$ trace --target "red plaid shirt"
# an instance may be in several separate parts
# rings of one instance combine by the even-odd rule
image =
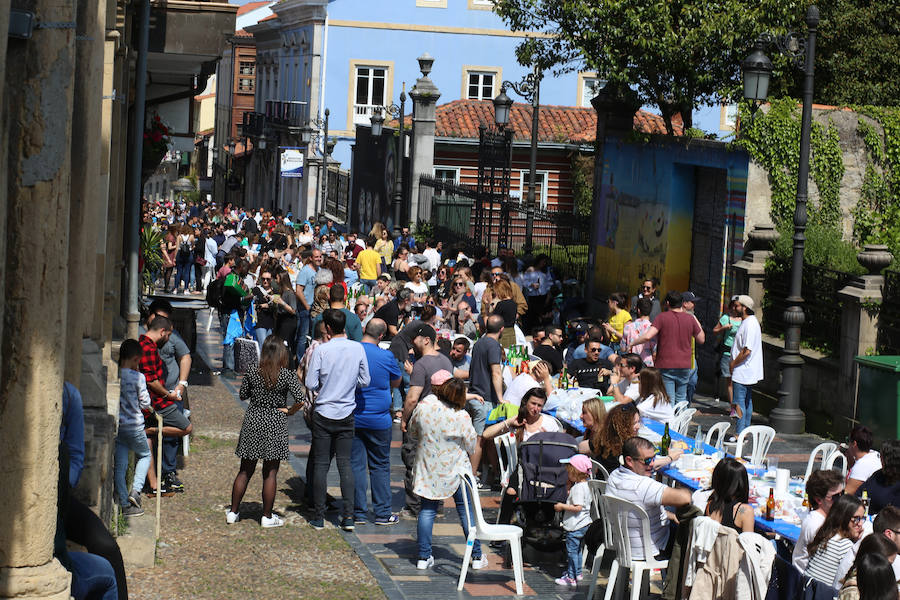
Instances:
[[[155,342],[145,335],[141,335],[139,340],[142,350],[142,354],[139,365],[139,370],[145,377],[148,384],[154,381],[158,381],[163,382],[164,374],[163,364],[158,351],[158,348]],[[158,411],[174,404],[174,402],[154,392],[148,385],[148,390],[151,397],[151,403],[155,411]]]

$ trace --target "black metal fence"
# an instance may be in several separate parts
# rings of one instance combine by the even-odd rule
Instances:
[[[852,274],[804,264],[802,283],[803,308],[806,320],[801,329],[801,338],[805,344],[832,356],[839,353],[842,306],[837,292],[847,285],[854,276]],[[764,282],[765,290],[765,298],[763,304],[763,328],[769,335],[783,335],[787,327],[783,319],[783,314],[788,305],[791,265],[790,260],[773,258],[767,265]]]
[[[348,206],[350,191],[350,175],[349,171],[341,170],[335,167],[328,166],[327,174],[328,178],[327,195],[325,202],[325,212],[334,217],[341,222],[346,222],[348,217]]]
[[[876,350],[878,354],[887,355],[900,355],[900,271],[885,270],[884,276],[883,298],[878,317],[878,332]]]

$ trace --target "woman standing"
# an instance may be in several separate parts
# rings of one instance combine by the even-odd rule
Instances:
[[[408,272],[410,268],[408,261],[409,257],[409,249],[405,244],[401,244],[396,251],[394,260],[392,264],[393,272],[396,280],[404,282],[409,281],[409,276]]]
[[[301,232],[297,234],[295,239],[298,246],[308,245],[312,243],[313,239],[313,235],[308,221],[303,223]]]
[[[260,273],[258,280],[258,285],[252,289],[256,319],[256,325],[254,331],[254,336],[261,349],[266,339],[273,333],[275,327],[275,305],[274,300],[275,294],[272,286],[273,280],[273,276],[270,270],[264,268]]]
[[[163,289],[164,293],[170,293],[170,280],[176,264],[175,262],[177,246],[177,242],[176,237],[178,233],[178,228],[174,225],[170,225],[161,243],[161,248],[163,264]]]
[[[512,298],[513,292],[510,282],[502,278],[494,282],[491,289],[492,297],[495,300],[491,310],[492,314],[501,316],[504,321],[504,329],[501,335],[500,342],[504,349],[507,349],[515,343],[516,339],[515,328],[517,312],[517,307],[516,303]]]
[[[382,226],[376,237],[375,251],[381,255],[382,258],[383,272],[389,264],[390,265],[393,257],[394,249],[393,241],[390,234],[387,229]],[[375,230],[373,227],[373,233]]]
[[[239,520],[240,503],[259,460],[263,460],[263,514],[261,525],[266,528],[282,526],[284,522],[279,516],[272,513],[274,502],[279,461],[289,459],[287,416],[296,413],[302,406],[303,393],[297,374],[287,368],[289,357],[288,349],[283,340],[276,336],[269,336],[264,342],[259,363],[243,379],[240,390],[240,400],[249,400],[235,453],[241,460],[240,470],[233,483],[231,507],[226,513],[226,523],[231,524]],[[295,402],[291,408],[287,409],[287,396],[290,392]]]
[[[827,516],[824,523],[807,547],[808,554],[811,558],[804,574],[830,586],[833,584],[839,565],[845,554],[852,552],[854,544],[861,537],[865,520],[865,510],[860,500],[853,496],[842,495],[834,504]]]
[[[213,230],[209,230],[206,235],[205,239],[204,256],[206,263],[202,269],[202,281],[203,289],[207,289],[207,286],[211,283],[215,276],[216,264],[216,255],[218,251],[218,245],[213,237]]]
[[[203,270],[207,262],[205,255],[206,253],[206,231],[202,229],[198,229],[199,234],[195,238],[193,267],[194,271],[195,292],[199,294],[205,289],[203,285]]]
[[[275,333],[281,340],[286,340],[291,349],[291,357],[296,353],[294,345],[296,337],[297,319],[297,297],[287,271],[283,271],[276,277],[280,293],[275,299]]]
[[[195,241],[191,226],[183,225],[177,239],[177,252],[175,260],[176,266],[176,281],[175,283],[176,293],[188,293],[190,285],[190,274],[193,263],[193,253]],[[182,281],[184,285],[182,289]]]
[[[419,402],[408,424],[408,436],[419,441],[414,462],[413,490],[422,500],[417,526],[418,556],[417,569],[424,570],[434,566],[432,551],[432,531],[437,508],[441,500],[452,496],[462,525],[464,537],[468,537],[469,523],[475,520],[472,500],[458,474],[461,469],[471,470],[470,456],[474,452],[477,436],[469,415],[466,411],[466,387],[462,379],[454,378],[447,370],[440,370],[431,377],[432,392]],[[476,539],[472,552],[472,569],[481,569],[487,566],[487,558],[482,553],[480,542]],[[463,493],[467,493],[469,512],[466,516]]]
[[[737,309],[735,299],[731,300],[727,310],[720,318],[713,330],[714,335],[722,335],[722,339],[718,349],[721,355],[719,366],[719,376],[724,379],[732,417],[741,417],[740,408],[733,403],[730,366],[731,358],[731,349],[736,334],[742,320]]]

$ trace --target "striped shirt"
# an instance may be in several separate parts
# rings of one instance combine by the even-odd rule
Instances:
[[[853,550],[853,541],[836,533],[824,546],[820,546],[809,562],[805,575],[813,578],[830,586],[833,584],[840,563],[845,554]]]

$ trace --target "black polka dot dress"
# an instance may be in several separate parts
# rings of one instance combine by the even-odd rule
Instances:
[[[249,401],[249,405],[245,414],[235,454],[242,459],[263,460],[285,460],[289,458],[287,415],[277,409],[287,407],[288,394],[292,395],[295,402],[302,400],[303,394],[300,382],[295,372],[285,368],[281,369],[274,387],[269,388],[255,366],[244,378],[240,390],[240,399]]]

